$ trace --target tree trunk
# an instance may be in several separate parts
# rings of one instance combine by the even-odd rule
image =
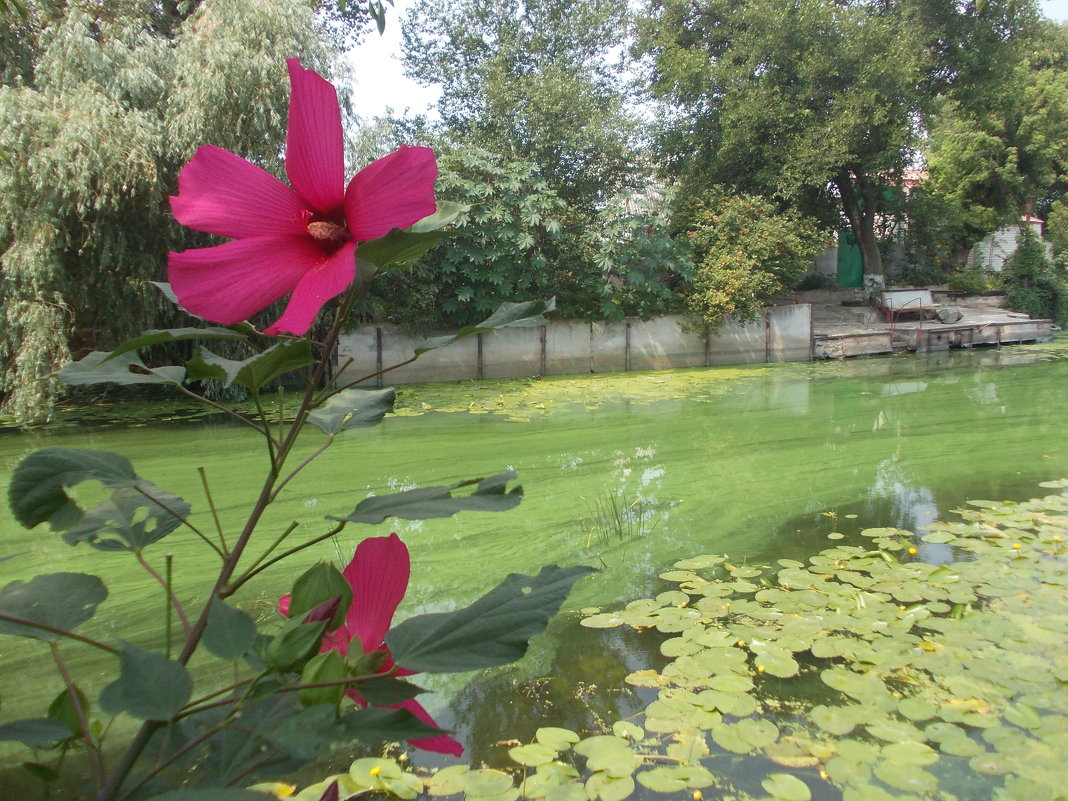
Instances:
[[[866,276],[874,276],[881,280],[884,278],[884,269],[875,231],[875,218],[879,209],[875,189],[862,171],[842,169],[833,181],[838,190],[844,212],[860,248]]]

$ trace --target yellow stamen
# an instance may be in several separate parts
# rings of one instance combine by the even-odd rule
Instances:
[[[335,241],[347,239],[349,235],[347,228],[345,226],[326,221],[314,221],[307,224],[307,228],[309,235],[316,240],[325,241]]]

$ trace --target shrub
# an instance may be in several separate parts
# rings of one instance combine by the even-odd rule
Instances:
[[[686,234],[692,247],[695,270],[692,286],[687,296],[687,307],[714,331],[728,316],[743,321],[755,319],[766,301],[775,295],[791,291],[810,266],[813,258],[828,244],[829,234],[817,227],[815,221],[792,210],[782,210],[770,200],[759,196],[714,194],[704,200],[691,215]]]
[[[1016,250],[1006,262],[1003,272],[1003,278],[1006,290],[1006,301],[1009,308],[1029,315],[1034,318],[1046,318],[1062,324],[1068,320],[1068,283],[1063,269],[1056,268],[1047,257],[1045,245],[1030,228],[1024,227],[1021,232],[1021,236]]]

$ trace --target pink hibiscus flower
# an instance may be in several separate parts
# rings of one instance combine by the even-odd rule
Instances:
[[[387,656],[377,672],[401,677],[415,675],[414,671],[396,667],[384,639],[391,625],[396,609],[406,592],[410,575],[410,559],[408,549],[394,532],[388,537],[367,538],[359,543],[352,559],[342,572],[353,591],[353,599],[343,624],[325,636],[320,651],[336,650],[345,656],[353,638],[358,637],[365,653],[384,652]],[[445,734],[433,737],[409,741],[416,747],[429,751],[460,756],[464,750],[459,742]],[[437,727],[436,722],[414,698],[398,705],[429,725]],[[362,707],[367,703],[354,688],[345,693]],[[279,611],[288,615],[289,596],[279,599]]]
[[[432,149],[405,146],[365,167],[344,187],[343,131],[335,87],[312,70],[302,68],[299,59],[288,59],[291,88],[285,162],[290,187],[239,156],[212,145],[201,146],[179,175],[179,194],[170,198],[174,217],[185,226],[234,240],[218,246],[169,253],[168,278],[180,302],[192,313],[228,325],[244,320],[291,292],[284,314],[264,332],[270,335],[307,333],[322,305],[345,290],[354,280],[356,243],[380,238],[394,228],[405,228],[434,213],[436,206],[433,190],[438,170]]]

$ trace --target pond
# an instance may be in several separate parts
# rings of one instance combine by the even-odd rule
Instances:
[[[1068,385],[1068,340],[1045,345],[827,363],[773,365],[407,388],[401,393],[404,411],[375,428],[348,432],[290,486],[260,531],[265,540],[299,520],[297,535],[310,537],[327,530],[324,514],[346,514],[367,495],[459,481],[515,468],[526,493],[520,507],[508,513],[462,513],[450,519],[355,526],[251,584],[239,602],[262,618],[274,614],[274,603],[304,567],[317,559],[347,560],[359,538],[397,531],[412,549],[412,582],[401,615],[456,608],[483,593],[511,572],[535,572],[543,563],[588,564],[601,570],[576,586],[566,608],[605,607],[657,591],[657,572],[678,559],[704,553],[728,554],[735,563],[805,558],[826,547],[832,532],[850,537],[866,526],[922,527],[968,498],[1021,499],[1034,496],[1039,482],[1068,476],[1064,387]],[[623,675],[658,658],[654,645],[625,632],[590,634],[566,618],[555,623],[522,666],[468,686],[466,676],[433,685],[442,694],[427,704],[444,725],[454,725],[472,760],[491,760],[495,740],[530,737],[536,714],[568,727],[627,712],[628,699],[594,691],[594,686],[621,687]],[[198,520],[211,521],[197,468],[204,466],[224,528],[237,528],[258,491],[262,455],[256,435],[223,421],[136,426],[89,426],[0,435],[0,455],[8,472],[27,451],[53,445],[111,450],[129,457],[139,474],[192,502]],[[90,571],[103,576],[111,595],[83,633],[106,640],[119,636],[153,647],[143,634],[159,589],[121,556],[69,547],[46,530],[23,531],[4,508],[0,515],[3,544],[0,583],[56,570]],[[151,561],[173,552],[178,576],[211,570],[211,554],[194,538],[179,534],[146,552]],[[58,680],[4,699],[4,718],[37,714],[60,689]],[[30,644],[3,638],[0,645],[7,675],[31,669],[41,654]],[[307,453],[319,446],[322,436],[312,430],[304,443]],[[208,584],[194,581],[179,594],[203,593]]]

